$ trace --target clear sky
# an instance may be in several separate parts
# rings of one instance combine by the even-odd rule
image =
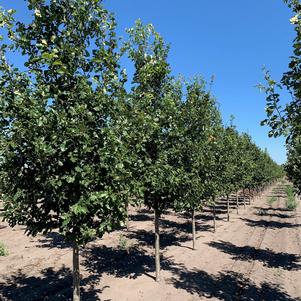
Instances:
[[[261,148],[267,148],[273,159],[282,164],[286,158],[284,144],[284,139],[269,139],[267,135],[268,129],[260,126],[260,121],[265,118],[265,98],[255,86],[263,81],[262,67],[265,66],[272,71],[272,75],[278,80],[287,68],[289,57],[292,53],[292,43],[294,36],[294,31],[288,20],[294,15],[281,0],[232,0],[226,1],[194,0],[104,0],[105,7],[115,13],[118,25],[118,34],[122,35],[125,29],[133,26],[135,20],[139,18],[145,23],[152,23],[160,33],[171,46],[169,61],[174,75],[181,74],[187,77],[202,75],[208,81],[213,74],[216,78],[212,90],[218,101],[226,123],[232,113],[235,117],[235,122],[239,130],[248,132]],[[24,1],[0,0],[0,5],[6,8],[14,8],[18,10],[18,17],[28,18],[25,8]]]

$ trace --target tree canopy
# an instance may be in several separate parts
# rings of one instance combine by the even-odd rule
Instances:
[[[289,20],[294,27],[296,34],[296,36],[293,42],[293,54],[290,59],[288,69],[283,75],[279,83],[276,82],[271,76],[269,72],[266,72],[266,77],[267,86],[263,88],[266,93],[266,105],[267,119],[263,120],[261,124],[270,126],[270,131],[269,136],[276,137],[283,134],[286,138],[286,142],[288,154],[288,159],[285,167],[289,178],[293,182],[300,193],[301,191],[301,177],[300,179],[301,157],[301,95],[300,71],[301,63],[301,3],[297,0],[284,0],[292,10],[295,15]],[[290,99],[282,104],[281,90],[285,90],[287,93]]]

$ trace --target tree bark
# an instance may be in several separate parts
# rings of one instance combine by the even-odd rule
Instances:
[[[216,232],[216,210],[215,199],[213,196],[213,231]]]
[[[128,232],[129,230],[129,204],[127,204],[126,207],[126,228]]]
[[[245,189],[243,189],[243,199],[244,209],[246,209],[246,205],[245,194]]]
[[[237,214],[239,214],[239,196],[237,191],[236,196],[236,204]]]
[[[75,243],[74,242],[73,249],[73,301],[80,301],[80,276],[79,257],[79,246]]]
[[[230,219],[230,208],[229,199],[229,195],[227,195],[227,220],[229,223]]]
[[[196,228],[195,215],[195,211],[193,208],[192,213],[192,229],[193,245],[193,250],[196,250]]]
[[[155,260],[156,278],[156,282],[160,282],[160,242],[159,223],[159,216],[158,209],[155,209]]]
[[[251,205],[251,190],[252,189],[248,188],[248,195],[249,201],[249,205]]]

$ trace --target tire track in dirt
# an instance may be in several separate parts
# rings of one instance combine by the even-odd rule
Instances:
[[[239,251],[239,256],[234,257],[230,250],[229,254],[232,255],[231,261],[235,261],[230,265],[224,266],[223,271],[231,277],[234,275],[244,277],[241,279],[237,279],[237,287],[231,296],[227,296],[232,300],[243,300],[245,291],[248,287],[255,266],[257,261],[251,259],[258,257],[257,254],[260,250],[268,229],[267,225],[272,220],[271,214],[263,227],[254,226],[252,227],[246,226],[246,222],[233,224],[225,227],[223,230],[226,235],[226,239],[221,242],[226,244],[226,250],[228,241],[230,248],[237,246],[232,244],[236,237],[237,233],[239,233],[241,237],[248,239],[240,243],[241,247],[238,247]],[[259,201],[260,208],[266,200],[269,193],[279,184],[275,184],[263,193],[257,200],[257,202],[253,201],[251,205],[253,205]],[[250,206],[252,210],[247,212],[248,219],[253,221],[256,216],[260,215],[261,208],[254,210],[257,207]],[[246,246],[246,250],[240,253],[244,246]],[[277,203],[275,210],[280,204],[280,200]],[[222,289],[218,287],[215,289]],[[244,216],[243,220],[247,216]],[[226,230],[232,230],[231,232]],[[233,230],[234,225],[234,232]]]
[[[274,287],[286,294],[288,299],[291,300],[289,296],[295,296],[296,300],[300,300],[300,290],[297,284],[300,277],[300,263],[298,257],[301,252],[299,239],[300,235],[298,220],[296,215],[283,213],[285,197],[282,194],[270,207],[263,209],[262,220],[254,221],[253,225],[253,230],[245,245],[247,251],[241,253],[238,258],[233,258],[234,262],[229,269],[229,273],[233,272],[243,276],[244,279],[238,279],[239,288],[235,292],[234,296],[232,295],[230,300],[270,300],[276,297],[271,295],[271,291],[268,286],[269,285]],[[255,296],[249,287],[249,281],[256,283],[263,288],[260,296]],[[277,184],[276,188],[281,187]]]
[[[300,286],[298,285],[301,274],[301,251],[300,228],[300,222],[299,218],[300,208],[297,208],[293,211],[286,210],[288,211],[284,214],[279,211],[275,218],[276,223],[283,226],[276,228],[275,240],[279,243],[273,245],[277,252],[281,252],[281,254],[285,254],[283,261],[279,263],[279,265],[271,279],[281,287],[290,293],[290,295],[295,296],[296,300],[300,300],[301,292]],[[282,207],[278,209],[286,209],[286,195],[282,195],[281,198]]]
[[[252,251],[245,253],[244,257],[255,258],[261,248],[267,232],[269,227],[265,226],[262,228],[258,227],[254,227],[252,233],[245,245],[252,248]],[[244,261],[237,259],[233,264],[230,269],[233,272],[241,274],[247,279],[251,279],[252,274],[254,270],[256,264],[256,260]],[[245,294],[246,288],[247,290],[248,283],[244,282],[240,282],[240,287],[235,296],[233,300],[242,300]],[[271,222],[272,218],[270,214],[268,219],[267,224]],[[278,200],[276,208],[278,208],[280,204],[280,200]],[[260,209],[258,209],[257,212],[260,213]],[[271,208],[275,208],[274,206]]]

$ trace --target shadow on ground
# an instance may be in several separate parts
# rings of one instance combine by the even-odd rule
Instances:
[[[161,264],[163,270],[168,270],[172,273],[172,278],[166,279],[166,283],[200,298],[204,297],[209,299],[214,297],[220,300],[231,301],[261,300],[270,301],[301,301],[300,299],[293,298],[279,288],[267,283],[263,283],[259,286],[243,276],[244,275],[231,272],[223,272],[216,275],[212,275],[198,269],[188,270],[181,264],[175,264],[173,258],[162,258]],[[141,250],[131,250],[129,254],[125,251],[106,247],[93,247],[83,252],[82,266],[89,272],[89,277],[82,279],[82,301],[89,301],[103,300],[98,296],[108,287],[98,288],[100,282],[103,274],[110,274],[117,278],[127,278],[134,279],[142,275],[147,275],[152,278],[153,273],[155,269],[153,256],[150,255]],[[33,277],[24,274],[20,271],[15,275],[5,279],[5,283],[0,284],[0,294],[1,300],[16,301],[71,301],[71,290],[72,282],[71,271],[63,266],[60,270],[56,271],[50,268],[42,271],[40,277]]]
[[[146,275],[153,279],[153,275],[148,273],[153,273],[155,270],[154,259],[152,255],[150,255],[142,250],[136,249],[132,249],[128,252],[124,250],[120,250],[104,246],[91,248],[84,252],[83,256],[83,260],[82,264],[89,273],[96,275],[100,275],[103,273],[113,275],[118,278],[126,278],[135,279],[142,275]],[[161,260],[161,266],[162,270],[167,269],[172,265],[170,259],[162,257]]]
[[[191,270],[187,270],[182,264],[177,264],[170,258],[163,258],[162,263],[162,269],[170,271],[173,276],[169,279],[165,279],[167,283],[178,289],[184,290],[189,293],[200,297],[211,298],[215,297],[220,300],[231,301],[251,300],[258,301],[301,301],[301,299],[296,299],[291,297],[285,292],[273,285],[267,283],[263,283],[259,286],[254,283],[249,279],[238,273],[230,272],[219,273],[218,275],[212,275],[200,270],[195,269]],[[138,250],[131,251],[128,256],[123,251],[117,252],[112,249],[104,247],[90,250],[86,253],[86,259],[84,263],[89,272],[93,274],[99,274],[106,273],[114,276],[118,278],[125,277],[134,279],[144,274],[153,277],[149,273],[154,273],[154,261],[153,257]]]
[[[257,249],[253,247],[247,246],[240,247],[233,244],[229,242],[220,241],[218,242],[212,242],[208,244],[210,247],[215,248],[219,250],[232,256],[234,260],[249,261],[254,261],[254,260],[262,262],[265,265],[271,268],[280,268],[291,271],[294,270],[299,270],[301,267],[301,265],[299,264],[301,257],[294,254],[284,253],[283,252],[279,253],[274,252],[268,249]]]
[[[191,294],[208,299],[215,298],[219,300],[232,301],[275,301],[300,301],[300,298],[292,298],[285,292],[281,290],[276,286],[266,283],[262,283],[259,287],[249,279],[244,277],[242,274],[231,272],[225,272],[215,275],[211,275],[203,271],[195,270],[191,271],[183,270],[175,277],[170,280],[170,283],[176,287],[176,288],[185,290]]]
[[[286,208],[282,208],[280,207],[274,208],[272,207],[264,208],[256,206],[255,208],[254,206],[254,209],[261,210],[267,211],[266,212],[271,211],[278,212],[276,211],[283,212],[290,212],[292,211]]]
[[[287,222],[269,221],[265,220],[253,220],[244,218],[240,219],[245,222],[246,222],[247,225],[251,227],[259,227],[273,229],[293,228],[297,228],[301,226],[300,224],[296,224]]]
[[[72,244],[71,243],[66,241],[62,235],[56,232],[49,232],[42,238],[44,239],[39,239],[37,247],[44,248],[60,248],[58,249],[72,248]]]
[[[175,221],[164,219],[160,220],[160,224],[162,228],[168,230],[172,230],[173,235],[180,235],[180,236],[184,233],[185,235],[179,240],[184,240],[188,238],[185,234],[191,234],[192,232],[192,224],[190,219],[187,219],[187,222],[182,223]],[[206,219],[202,220],[202,215],[197,215],[196,218],[196,231],[203,231],[201,232],[207,231],[211,231],[213,226],[206,224],[201,223]]]
[[[72,301],[72,274],[70,269],[64,266],[55,272],[51,267],[42,271],[40,276],[29,276],[23,273],[19,270],[17,274],[5,279],[5,283],[0,283],[0,300],[17,301]],[[100,300],[98,296],[105,288],[101,289],[95,288],[93,279],[87,278],[82,280],[81,286],[82,284],[81,294],[82,300],[89,301],[93,301]],[[88,289],[82,287],[89,285]]]
[[[271,217],[272,218],[287,219],[294,217],[292,214],[278,213],[273,212],[271,213],[267,211],[269,210],[265,210],[263,207],[257,214],[259,216]]]
[[[140,222],[147,221],[153,221],[154,219],[155,218],[151,216],[151,215],[143,213],[139,213],[135,214],[131,214],[129,217],[129,220],[132,221],[136,221]]]
[[[173,245],[179,246],[183,243],[188,241],[191,240],[191,236],[189,232],[185,233],[182,232],[178,229],[168,229],[168,231],[164,232],[162,231],[160,234],[160,245],[162,249],[163,249],[170,246],[175,246]],[[126,238],[137,241],[139,246],[147,246],[151,247],[154,246],[154,235],[153,231],[148,231],[141,229],[139,230],[131,231],[126,234]]]

